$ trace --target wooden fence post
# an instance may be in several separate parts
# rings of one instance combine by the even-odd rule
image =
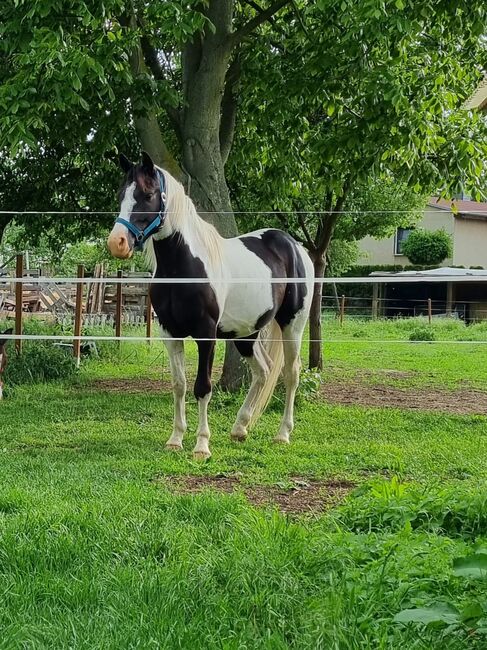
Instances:
[[[446,293],[446,316],[451,316],[452,314],[453,300],[453,283],[451,282],[447,282]]]
[[[116,299],[115,322],[115,337],[121,337],[122,331],[122,284],[121,282],[116,285]],[[123,271],[118,269],[117,274],[117,279],[121,279],[123,276]],[[121,350],[121,340],[118,340],[118,346]]]
[[[372,307],[372,319],[376,321],[378,314],[378,305],[379,287],[378,283],[374,283],[373,286]]]
[[[342,295],[340,305],[340,324],[342,327],[344,318],[345,310],[345,295]]]
[[[147,342],[149,346],[151,345],[152,325],[152,304],[150,294],[150,285],[148,288],[146,306],[146,336],[149,340]]]
[[[431,298],[428,298],[428,321],[431,326],[432,323],[432,302]]]
[[[82,324],[83,293],[83,283],[79,282],[76,286],[75,318],[74,323],[74,336],[77,337],[81,336]],[[81,342],[79,338],[74,340],[73,345],[73,354],[76,360],[77,368],[80,364],[81,348]],[[78,265],[77,277],[80,279],[84,278],[84,265]]]
[[[22,335],[23,302],[23,283],[17,281],[15,285],[15,334],[18,336]],[[23,277],[24,258],[23,254],[18,254],[16,257],[16,278],[18,279]],[[18,338],[15,342],[15,348],[18,355],[22,352],[22,340]]]

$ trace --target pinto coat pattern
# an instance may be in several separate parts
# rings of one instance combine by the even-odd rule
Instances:
[[[166,445],[170,449],[181,449],[186,428],[185,407],[186,387],[183,338],[195,338],[198,349],[198,367],[194,393],[198,403],[199,417],[196,446],[193,451],[195,458],[208,458],[210,432],[207,412],[212,390],[211,375],[216,338],[232,339],[242,356],[246,358],[252,371],[251,387],[232,427],[231,435],[234,440],[244,440],[250,426],[264,409],[274,390],[279,374],[283,369],[286,397],[283,418],[274,441],[288,444],[293,425],[293,407],[299,380],[301,342],[311,303],[314,279],[313,265],[306,251],[288,234],[276,229],[263,229],[230,239],[223,239],[213,226],[202,220],[184,189],[168,172],[155,166],[149,156],[143,152],[141,164],[135,165],[122,155],[120,161],[126,176],[119,196],[120,214],[108,238],[108,247],[114,257],[125,258],[132,256],[135,245],[145,238],[145,249],[153,264],[155,278],[193,278],[198,282],[151,284],[150,293],[169,355],[173,386],[175,411],[173,431]],[[150,236],[142,237],[143,233],[150,231]]]

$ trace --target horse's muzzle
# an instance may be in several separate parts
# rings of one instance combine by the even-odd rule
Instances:
[[[128,233],[123,232],[121,228],[115,227],[110,234],[107,241],[107,245],[110,252],[115,258],[126,259],[131,257],[133,253],[133,247],[131,244]]]

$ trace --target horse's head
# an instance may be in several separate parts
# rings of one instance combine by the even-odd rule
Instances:
[[[1,333],[0,336],[0,399],[2,398],[3,390],[2,392],[3,385],[1,377],[6,364],[6,356],[5,347],[7,340],[3,338]],[[11,328],[2,333],[5,335],[10,335],[13,333],[13,329]]]
[[[144,242],[158,231],[164,223],[166,198],[165,193],[165,177],[155,166],[149,155],[143,151],[141,163],[137,165],[131,162],[121,153],[120,158],[120,165],[126,175],[119,194],[120,213],[108,238],[107,244],[112,256],[119,258],[129,258],[133,253],[134,248],[142,248]]]

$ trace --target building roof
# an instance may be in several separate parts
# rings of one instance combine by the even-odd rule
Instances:
[[[487,277],[487,270],[483,269],[470,269],[451,267],[439,267],[441,268],[418,271],[385,272],[376,271],[369,274],[372,276],[411,276],[415,277],[431,276],[435,277],[442,276],[456,276],[465,277],[474,276]]]
[[[436,197],[431,197],[428,201],[428,207],[432,207],[449,212],[453,212],[454,216],[461,218],[487,219],[487,202],[478,202],[470,200],[454,200],[450,201]]]
[[[477,88],[464,105],[466,109],[474,109],[487,110],[487,73],[477,87]]]

